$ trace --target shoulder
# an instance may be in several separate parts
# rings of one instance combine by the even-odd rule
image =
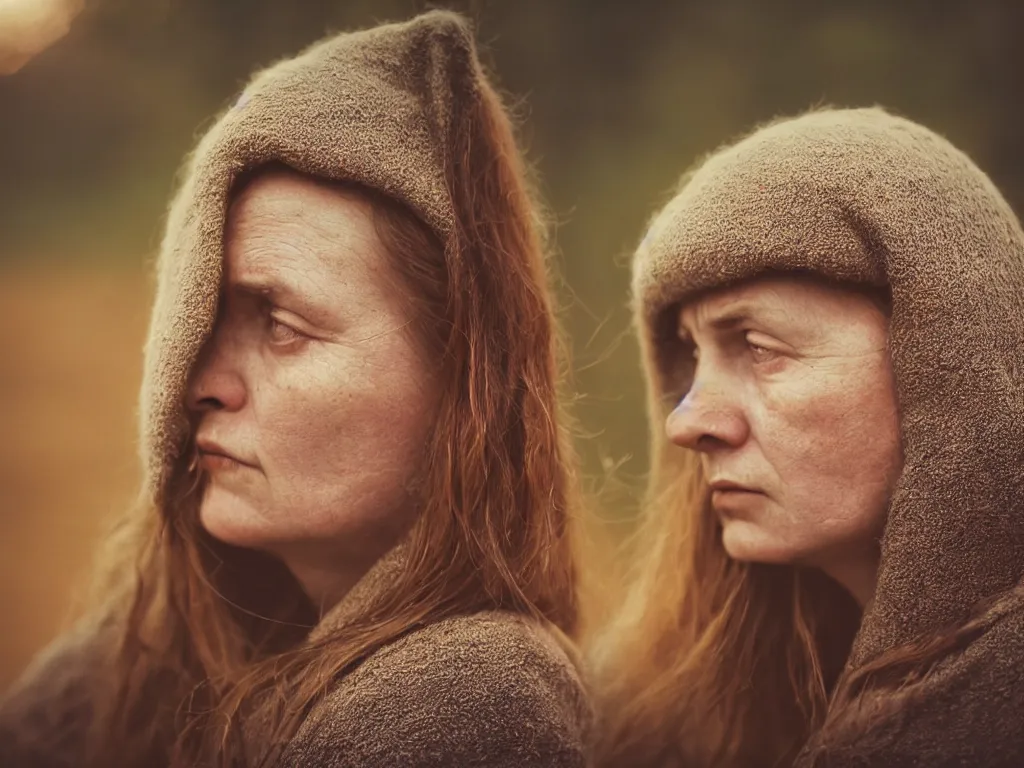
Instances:
[[[77,764],[85,737],[92,720],[96,691],[102,683],[110,649],[116,640],[114,627],[108,623],[89,618],[54,641],[37,655],[11,688],[0,697],[0,764],[30,766],[69,766]]]
[[[951,710],[961,721],[967,717],[990,721],[1003,715],[1015,723],[1024,707],[1024,580],[1016,588],[1007,592],[989,612],[991,618],[986,628],[959,652],[937,665],[934,675],[934,688],[942,693]],[[1024,748],[1024,736],[1018,737]]]
[[[550,631],[530,619],[503,612],[488,612],[440,621],[417,630],[377,652],[341,682],[309,716],[292,745],[296,763],[329,766],[531,766],[582,767],[591,717],[590,706],[577,666]]]
[[[859,765],[915,766],[976,765],[994,768],[1024,765],[1024,732],[1019,728],[1024,707],[1024,584],[1006,594],[993,612],[988,626],[968,643],[942,660],[920,681],[895,692],[885,694],[883,716],[863,724],[828,744],[828,765],[837,767]],[[798,765],[811,765],[809,752]]]
[[[1018,605],[994,621],[987,630],[961,650],[938,664],[932,673],[922,682],[920,694],[910,699],[887,736],[891,741],[893,753],[904,755],[906,763],[911,765],[914,754],[935,754],[934,765],[1024,766],[1024,732],[1020,727],[1024,703],[1024,606]]]

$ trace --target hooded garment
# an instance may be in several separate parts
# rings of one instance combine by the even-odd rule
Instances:
[[[774,272],[794,271],[891,290],[890,353],[898,398],[905,465],[891,498],[874,600],[868,605],[847,666],[853,668],[920,635],[960,622],[980,600],[1012,590],[1024,573],[1024,236],[1017,218],[990,180],[962,153],[932,131],[878,109],[818,111],[769,125],[706,159],[654,221],[634,260],[635,311],[647,375],[655,466],[669,449],[662,427],[679,389],[678,370],[685,353],[676,334],[677,308],[696,293]],[[1005,600],[998,620],[965,650],[946,659],[918,695],[850,744],[826,742],[836,756],[831,765],[1024,765],[1024,604],[1019,591]]]
[[[445,243],[456,218],[448,186],[450,135],[463,117],[461,105],[478,96],[483,78],[468,25],[455,13],[431,12],[404,23],[336,36],[257,75],[239,99],[200,141],[170,212],[159,258],[157,294],[147,342],[141,402],[141,447],[147,494],[159,506],[167,492],[171,470],[187,442],[187,419],[183,405],[189,373],[215,322],[223,266],[223,235],[232,186],[242,173],[275,161],[314,177],[359,183],[394,197],[423,219]],[[451,618],[421,627],[375,652],[331,689],[309,714],[281,759],[288,766],[582,766],[590,710],[575,660],[550,629],[529,618],[507,612],[493,611]],[[44,650],[0,704],[0,766],[77,766],[92,714],[92,694],[116,636],[114,628],[88,621]],[[340,633],[396,579],[407,561],[402,544],[375,565],[311,633],[312,642]],[[259,751],[261,730],[248,728],[247,744]]]
[[[504,611],[485,611],[430,623],[379,649],[333,685],[323,700],[314,706],[276,764],[282,768],[450,768],[454,766],[478,766],[482,768],[585,768],[593,714],[575,652],[561,644],[552,632],[531,618]],[[9,768],[78,768],[93,712],[92,694],[102,683],[108,650],[118,641],[116,627],[86,622],[42,652],[0,703],[0,767]],[[313,643],[345,631],[396,579],[408,560],[406,546],[400,545],[380,560],[319,623],[308,639]],[[248,721],[242,728],[248,754],[262,753],[266,729]]]

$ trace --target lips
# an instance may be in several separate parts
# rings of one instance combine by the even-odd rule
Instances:
[[[754,488],[726,479],[718,479],[708,484],[712,491],[719,492],[735,492],[758,493],[763,493]]]
[[[728,479],[720,478],[710,483],[711,492],[710,497],[711,505],[718,514],[727,518],[736,517],[743,517],[751,514],[762,505],[761,499],[767,497],[765,493],[752,487]]]
[[[245,461],[216,442],[205,438],[200,438],[195,442],[200,453],[202,463],[208,467],[221,467],[228,466],[230,461],[241,466],[256,467],[253,463]]]

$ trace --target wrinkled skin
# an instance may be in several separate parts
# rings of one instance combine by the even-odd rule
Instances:
[[[369,204],[354,193],[326,186],[283,170],[260,174],[234,200],[226,229],[224,287],[214,332],[194,370],[188,396],[207,481],[199,517],[207,531],[224,542],[274,553],[292,570],[313,600],[328,607],[395,542],[415,512],[413,488],[434,411],[435,386],[428,366],[407,329],[407,308],[387,276],[388,257],[376,232]]]
[[[680,309],[680,335],[692,348],[697,362],[691,388],[666,421],[667,434],[674,443],[700,452],[727,553],[734,559],[772,563],[794,563],[819,567],[840,582],[863,604],[873,593],[880,540],[891,492],[902,466],[897,403],[888,348],[888,320],[880,305],[861,292],[795,277],[766,278],[701,295]],[[715,487],[732,483],[743,488]]]

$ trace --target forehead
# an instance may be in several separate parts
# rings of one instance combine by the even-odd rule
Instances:
[[[747,320],[774,323],[784,323],[788,326],[838,324],[862,319],[867,315],[881,314],[879,307],[864,289],[833,284],[804,275],[772,275],[717,289],[698,295],[680,306],[677,319],[680,333],[692,334],[708,328],[714,329],[731,326]]]
[[[814,288],[805,281],[795,278],[771,277],[757,279],[740,284],[715,289],[698,295],[680,305],[678,316],[680,328],[685,330],[698,329],[724,320],[770,313],[778,313]]]
[[[260,175],[244,187],[232,201],[225,230],[225,255],[227,276],[230,281],[268,279],[302,273],[319,280],[352,275],[352,269],[378,257],[380,246],[373,224],[370,204],[356,192],[326,185],[290,172],[271,171]]]

